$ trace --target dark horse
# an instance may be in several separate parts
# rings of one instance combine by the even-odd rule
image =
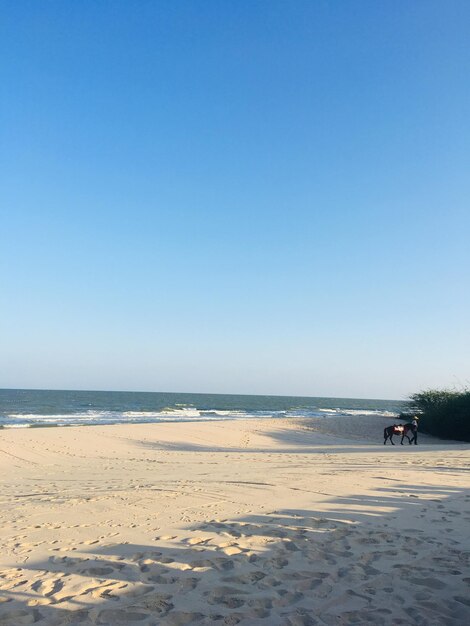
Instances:
[[[384,446],[389,438],[391,443],[391,444],[395,445],[393,441],[393,435],[401,435],[401,445],[403,445],[403,441],[405,437],[408,439],[408,443],[411,444],[410,436],[408,436],[408,432],[413,431],[413,426],[411,423],[403,424],[395,424],[384,429]]]

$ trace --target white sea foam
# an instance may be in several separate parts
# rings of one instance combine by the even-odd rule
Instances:
[[[12,413],[0,418],[0,425],[4,428],[24,428],[41,425],[48,426],[89,425],[124,423],[180,422],[187,421],[208,421],[232,419],[243,415],[234,416],[228,411],[221,416],[215,412],[206,415],[204,411],[200,412],[196,409],[183,408],[171,411],[167,410],[159,411],[101,411],[93,410],[68,414],[30,414]]]
[[[211,409],[199,409],[194,406],[181,404],[159,410],[137,410],[129,411],[95,410],[78,411],[71,413],[50,414],[16,413],[0,416],[0,427],[7,428],[20,428],[48,426],[96,425],[103,424],[177,422],[200,421],[217,421],[243,419],[278,418],[284,417],[291,418],[323,418],[328,419],[340,416],[376,416],[397,417],[397,413],[385,410],[329,408],[294,408],[286,410],[275,410]]]
[[[200,417],[200,413],[197,409],[191,408],[169,408],[159,411],[127,411],[120,413],[123,417],[132,418],[138,418],[142,417],[147,418],[167,416],[175,416],[180,415],[188,417]]]
[[[365,416],[376,416],[393,417],[397,417],[399,413],[385,410],[348,409],[336,408],[319,408],[318,412],[334,416],[338,415]]]
[[[391,417],[395,417],[399,414],[391,411],[379,410],[370,410],[348,409],[337,409],[337,412],[346,415],[351,415],[355,416],[363,415]]]

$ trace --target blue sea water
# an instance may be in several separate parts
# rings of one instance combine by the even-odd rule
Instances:
[[[340,415],[371,415],[395,417],[407,404],[402,401],[359,399],[275,396],[206,394],[144,392],[29,390],[5,390],[0,390],[0,428],[62,426],[133,423],[179,422],[287,417],[314,417],[333,418]]]

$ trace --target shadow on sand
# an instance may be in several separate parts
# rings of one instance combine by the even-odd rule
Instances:
[[[19,626],[36,623],[40,626],[139,624],[143,626],[236,625],[292,626],[366,624],[380,626],[444,624],[454,626],[470,623],[470,602],[468,598],[470,552],[464,543],[470,517],[459,512],[455,503],[464,498],[470,505],[470,490],[451,487],[420,487],[400,484],[397,488],[383,487],[380,496],[351,496],[330,500],[327,513],[313,510],[285,509],[229,520],[210,520],[187,527],[187,537],[179,541],[172,537],[157,538],[153,545],[111,543],[51,557],[43,561],[29,562],[21,567],[1,572],[0,625]]]

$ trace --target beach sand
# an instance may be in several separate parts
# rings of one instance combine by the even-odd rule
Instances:
[[[0,622],[2,626],[77,624],[120,625],[247,625],[284,626],[363,624],[462,625],[470,623],[470,472],[470,445],[420,436],[420,446],[383,446],[382,431],[391,419],[362,418],[303,420],[260,420],[8,430],[0,430]]]

